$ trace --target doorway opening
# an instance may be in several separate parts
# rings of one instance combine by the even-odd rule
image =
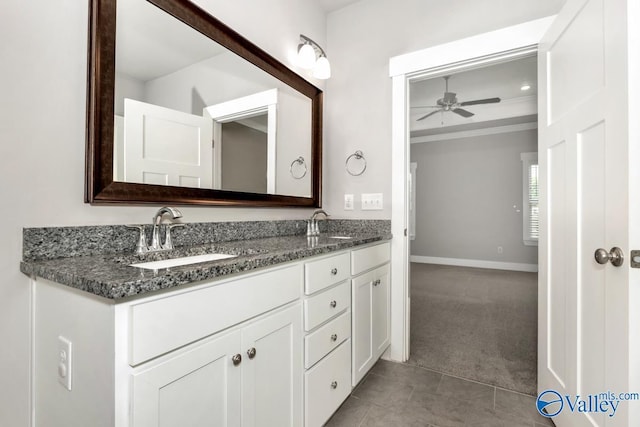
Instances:
[[[409,363],[447,374],[531,395],[536,392],[537,352],[537,240],[538,232],[537,165],[537,56],[531,54],[521,58],[425,78],[417,75],[409,81],[410,200],[409,209],[411,328]]]

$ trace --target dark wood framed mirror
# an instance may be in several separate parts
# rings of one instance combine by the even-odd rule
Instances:
[[[149,204],[218,205],[268,207],[321,207],[322,135],[322,91],[304,79],[257,46],[191,2],[184,0],[90,0],[89,27],[85,202],[93,204]],[[167,179],[156,181],[152,179],[128,179],[133,174],[120,171],[124,164],[129,169],[135,162],[129,158],[121,157],[126,150],[121,147],[119,153],[117,110],[119,99],[117,83],[116,51],[127,39],[118,33],[117,21],[125,21],[118,3],[128,3],[147,7],[164,18],[196,34],[203,39],[188,46],[210,44],[225,49],[225,55],[233,56],[230,62],[243,62],[273,80],[267,86],[275,88],[262,92],[258,90],[262,86],[249,82],[240,86],[246,93],[283,93],[278,99],[300,98],[308,105],[308,109],[298,109],[280,105],[270,111],[278,111],[277,134],[277,149],[270,146],[268,164],[278,168],[279,176],[273,171],[267,173],[271,181],[261,189],[253,191],[224,184],[225,177],[219,172],[206,172],[214,178],[207,177],[213,184],[201,185],[185,181],[178,184]],[[202,95],[192,88],[188,113],[205,115],[209,121],[216,117],[206,114],[217,106],[243,102],[249,97],[235,95],[234,100],[218,99],[213,102],[204,98],[218,96],[223,90],[214,90],[215,95]],[[285,178],[291,182],[301,179],[302,173],[290,169],[298,166],[302,150],[307,160],[302,171],[307,172],[304,190],[287,190],[280,182]],[[171,144],[173,155],[187,156],[190,149]],[[173,131],[160,127],[158,131],[149,131],[145,128],[141,133],[150,134],[174,135]],[[195,152],[193,158],[207,157],[216,143],[215,129],[208,153]],[[304,117],[286,116],[286,111],[305,111]],[[226,169],[255,170],[251,163]],[[226,158],[222,157],[208,162],[214,166],[224,164]],[[133,146],[134,137],[123,137],[127,147]],[[293,131],[291,127],[302,121],[307,127]],[[175,32],[166,29],[159,32],[170,34],[173,43],[173,33],[184,31],[179,29]],[[172,74],[156,65],[157,74]],[[144,64],[149,65],[154,61],[144,59]],[[152,28],[149,20],[142,26]],[[157,44],[161,37],[152,37]],[[300,150],[295,146],[300,139]],[[286,135],[288,143],[281,142]],[[198,64],[204,63],[201,55]],[[224,83],[226,90],[230,84]],[[208,82],[215,79],[207,77]]]

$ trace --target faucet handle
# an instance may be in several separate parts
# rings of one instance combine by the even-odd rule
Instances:
[[[149,246],[148,248],[145,230],[145,225],[125,225],[125,227],[139,230],[139,235],[135,253],[139,255],[145,253],[149,251]]]
[[[171,236],[171,229],[179,227],[183,227],[187,224],[179,223],[173,223],[171,224],[167,224],[166,226],[165,237],[165,241],[163,245],[162,244],[162,249],[167,250],[171,250],[174,248]]]

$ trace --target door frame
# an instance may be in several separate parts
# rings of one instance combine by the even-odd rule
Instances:
[[[409,116],[409,83],[415,79],[442,75],[528,56],[536,53],[538,44],[554,19],[554,15],[413,52],[391,58],[389,62],[389,74],[392,80],[392,211],[391,230],[394,237],[391,243],[391,344],[386,356],[392,360],[404,362],[409,359],[410,331],[409,244],[408,228],[409,224],[409,163],[410,159]]]
[[[213,184],[213,189],[221,189],[222,164],[221,159],[221,148],[222,124],[239,120],[267,113],[267,194],[276,194],[276,149],[277,115],[278,89],[274,88],[236,99],[205,107],[203,111],[203,115],[213,120],[214,157],[213,161],[214,165]]]

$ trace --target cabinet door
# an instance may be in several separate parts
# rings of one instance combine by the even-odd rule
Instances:
[[[352,280],[353,303],[352,310],[352,358],[353,362],[352,371],[352,386],[356,385],[372,367],[388,346],[390,341],[390,301],[389,264],[358,276]]]
[[[141,372],[133,375],[133,390],[132,425],[139,427],[171,427],[175,426],[188,427],[214,426],[235,427],[240,426],[241,364],[234,366],[232,358],[240,347],[241,333],[238,331],[204,343]]]
[[[357,277],[352,280],[352,359],[352,385],[355,386],[364,376],[372,364],[373,356],[373,324],[372,315],[373,287],[374,275],[370,272]]]
[[[382,354],[388,346],[390,342],[390,301],[389,264],[374,271],[375,277],[373,282],[372,301],[372,320],[373,324],[372,331],[372,347],[376,361]]]
[[[298,303],[294,306],[266,317],[242,329],[242,427],[258,427],[262,426],[295,427],[302,425],[303,387],[302,304]]]

